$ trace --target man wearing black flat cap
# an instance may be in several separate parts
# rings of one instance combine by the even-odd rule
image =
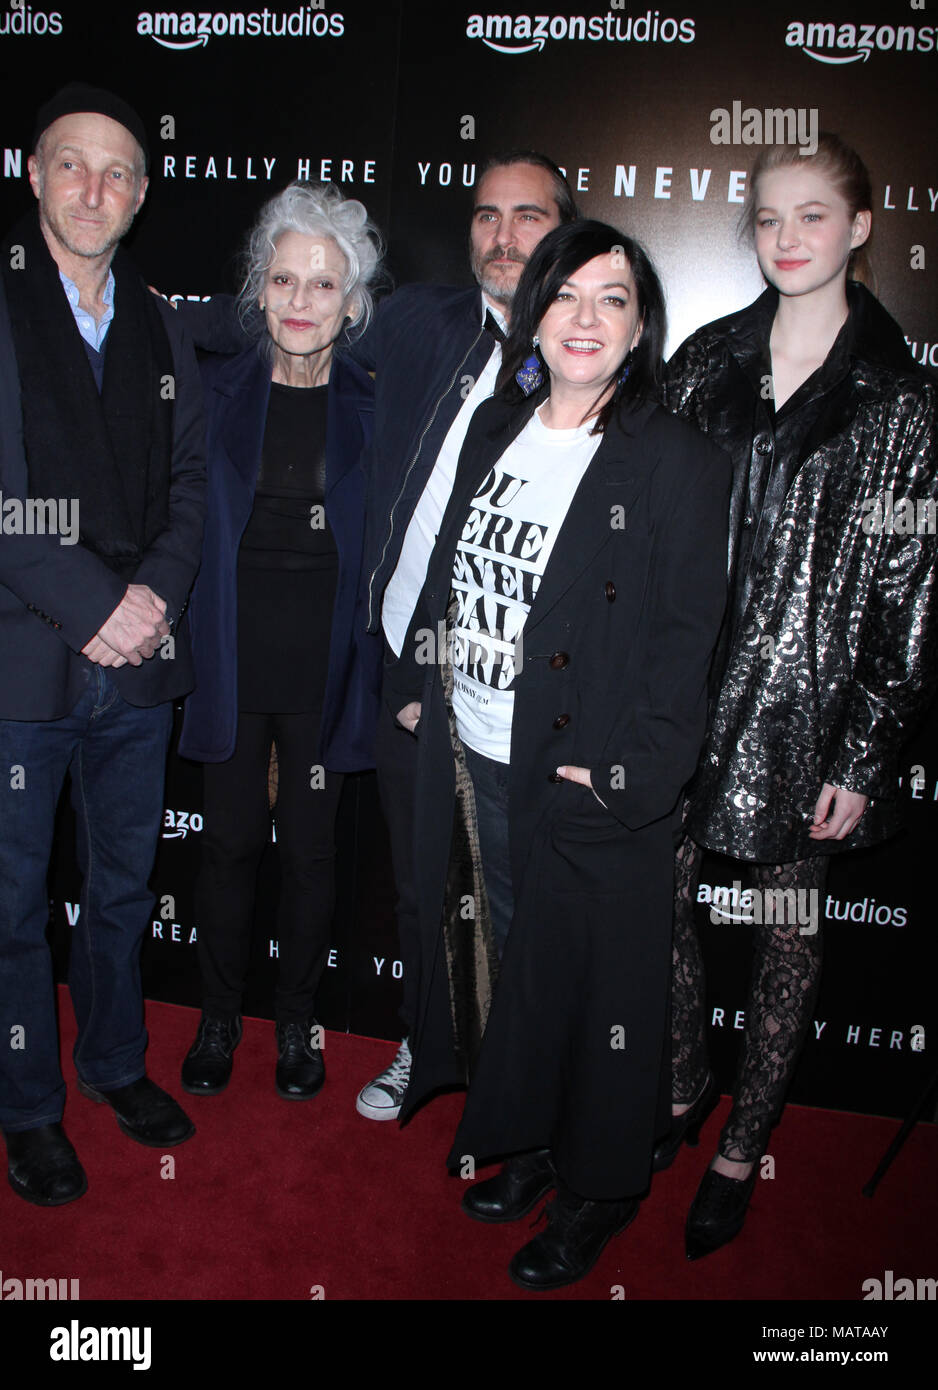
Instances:
[[[74,1055],[82,1094],[112,1107],[122,1132],[143,1144],[163,1149],[191,1137],[194,1127],[175,1101],[147,1078],[139,951],[154,899],[147,886],[157,847],[173,703],[193,685],[183,613],[199,559],[205,500],[201,397],[194,355],[179,323],[152,294],[119,246],[146,194],[147,142],[141,118],[119,96],[82,84],[70,84],[40,110],[28,169],[38,206],[10,231],[0,251],[0,1000],[0,1124],[6,1141],[10,1184],[22,1198],[45,1206],[79,1198],[88,1180],[61,1124],[66,1090],[60,1069],[53,975],[45,934],[48,916],[47,875],[57,801],[69,771],[84,886],[70,950],[69,984],[79,1030]]]

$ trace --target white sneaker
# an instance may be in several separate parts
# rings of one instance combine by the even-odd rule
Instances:
[[[404,1039],[391,1066],[363,1088],[356,1099],[356,1110],[367,1118],[380,1121],[397,1119],[409,1081],[412,1061],[408,1039]]]

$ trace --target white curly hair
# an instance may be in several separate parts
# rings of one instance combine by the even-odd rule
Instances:
[[[358,297],[358,312],[346,331],[355,338],[365,331],[373,311],[372,287],[379,276],[384,248],[381,234],[371,221],[363,204],[356,199],[345,198],[332,183],[314,184],[296,180],[264,204],[246,242],[243,260],[243,283],[238,295],[239,311],[246,327],[252,318],[262,293],[266,273],[275,257],[278,239],[288,231],[334,240],[347,263],[343,292]]]

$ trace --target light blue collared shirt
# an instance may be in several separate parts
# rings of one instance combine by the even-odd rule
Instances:
[[[96,350],[100,352],[110,324],[114,316],[114,302],[115,284],[113,272],[109,272],[104,294],[106,310],[98,325],[93,316],[85,311],[79,304],[80,294],[78,287],[60,270],[60,278],[80,333],[83,339]]]

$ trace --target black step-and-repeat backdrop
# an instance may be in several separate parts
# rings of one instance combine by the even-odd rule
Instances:
[[[2,212],[7,223],[30,202],[25,163],[35,108],[57,87],[74,76],[112,86],[132,99],[148,123],[153,153],[150,191],[129,243],[147,278],[169,296],[202,298],[235,286],[235,252],[261,201],[294,178],[328,179],[363,202],[388,235],[393,279],[467,283],[468,210],[479,168],[489,154],[515,145],[543,149],[565,168],[583,212],[612,222],[645,242],[662,274],[669,300],[669,352],[697,325],[748,303],[762,287],[754,256],[736,235],[749,165],[781,112],[791,112],[788,135],[807,145],[816,129],[834,129],[858,147],[872,171],[875,195],[872,253],[880,297],[902,325],[917,359],[938,367],[938,309],[931,271],[938,211],[938,132],[933,97],[938,61],[938,12],[925,1],[711,6],[694,1],[650,8],[623,2],[490,7],[402,0],[328,0],[206,12],[68,3],[55,9],[21,3],[0,12]],[[827,954],[816,1018],[791,1097],[796,1100],[875,1113],[903,1114],[930,1075],[938,1043],[934,982],[938,971],[932,874],[938,824],[938,715],[934,712],[907,752],[900,795],[908,805],[909,830],[887,846],[834,862],[821,914]],[[317,1009],[326,1027],[394,1038],[403,969],[395,946],[389,854],[373,774],[349,778],[340,812],[337,909],[332,950]],[[199,767],[172,756],[155,886],[157,899],[144,953],[145,989],[150,998],[199,1003],[193,887],[203,826]],[[708,965],[712,1049],[722,1087],[728,1089],[745,1011],[748,940],[746,882],[729,863],[706,860],[699,912]],[[272,839],[258,883],[254,966],[245,1011],[270,1018],[277,947],[272,931],[277,895],[276,843]],[[54,949],[62,967],[78,898],[70,813],[64,808],[51,884]]]

